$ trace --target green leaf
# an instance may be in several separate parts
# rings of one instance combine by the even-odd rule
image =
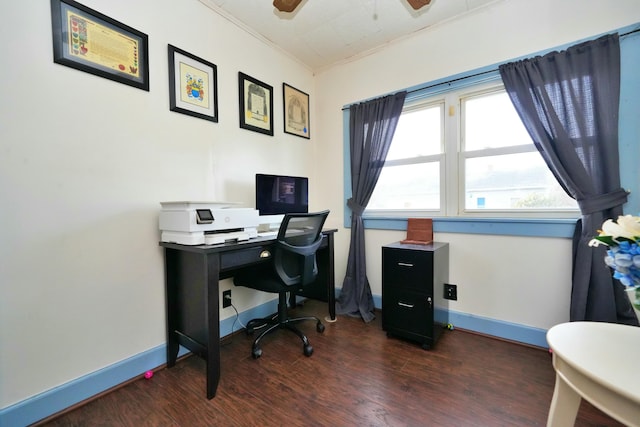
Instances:
[[[602,235],[604,236],[597,236],[593,238],[603,243],[608,246],[613,246],[617,245],[617,243],[613,238],[612,236]]]
[[[623,241],[626,241],[630,243],[635,243],[639,241],[640,237],[636,237],[635,239],[625,238],[627,237],[620,237],[622,236],[617,237],[606,235],[600,235],[602,236],[597,236],[593,238],[603,243],[608,246],[616,246]]]

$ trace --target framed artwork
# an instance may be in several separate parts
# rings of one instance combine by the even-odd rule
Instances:
[[[169,44],[168,47],[170,110],[195,117],[211,121],[218,122],[217,73],[216,65]]]
[[[310,138],[309,98],[309,95],[283,82],[284,132],[308,139]]]
[[[240,127],[246,129],[273,136],[274,132],[273,127],[273,90],[272,86],[266,84],[239,71],[239,113]]]
[[[51,0],[53,45],[54,62],[60,64],[144,90],[149,91],[148,36],[141,32],[72,0]]]

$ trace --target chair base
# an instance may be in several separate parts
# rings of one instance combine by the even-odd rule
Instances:
[[[313,348],[305,334],[294,325],[302,321],[316,321],[316,332],[323,333],[325,328],[320,319],[314,316],[309,316],[293,318],[289,318],[287,312],[286,292],[281,292],[279,296],[278,313],[274,316],[264,318],[254,319],[248,322],[246,328],[247,334],[253,333],[256,328],[266,327],[255,339],[252,346],[252,356],[255,360],[262,355],[262,351],[260,347],[260,341],[267,335],[280,329],[288,330],[296,334],[302,340],[304,356],[310,357],[313,353]]]

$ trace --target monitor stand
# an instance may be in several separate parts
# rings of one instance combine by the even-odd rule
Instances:
[[[257,230],[259,232],[265,232],[278,231],[281,223],[284,218],[284,215],[259,215],[259,224]]]

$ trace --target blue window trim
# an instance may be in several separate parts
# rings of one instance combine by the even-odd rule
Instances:
[[[640,92],[640,82],[637,78],[636,70],[640,68],[640,22],[608,33],[618,32],[621,36],[621,88],[619,142],[620,146],[620,177],[622,186],[630,192],[629,199],[624,208],[625,213],[636,215],[640,214],[640,184],[637,179],[637,162],[640,157],[640,146],[637,142],[640,135],[640,121],[636,120],[640,107],[640,97],[635,95]],[[572,238],[577,219],[507,218],[439,217],[433,217],[434,232],[476,234],[529,236]],[[407,102],[431,96],[472,85],[500,80],[498,68],[500,63],[408,88]],[[345,202],[351,195],[349,135],[349,105],[343,107],[343,159],[345,204],[344,209],[344,227],[351,228],[351,211]],[[368,218],[364,216],[365,229],[406,230],[406,218]],[[600,37],[597,35],[578,41],[508,61],[511,62],[545,54],[555,50],[562,50],[578,43]]]
[[[576,219],[564,219],[490,218],[448,217],[444,218],[433,218],[433,232],[452,233],[477,234],[525,236],[571,238],[575,229]],[[406,230],[407,219],[399,218],[364,218],[365,229]]]

